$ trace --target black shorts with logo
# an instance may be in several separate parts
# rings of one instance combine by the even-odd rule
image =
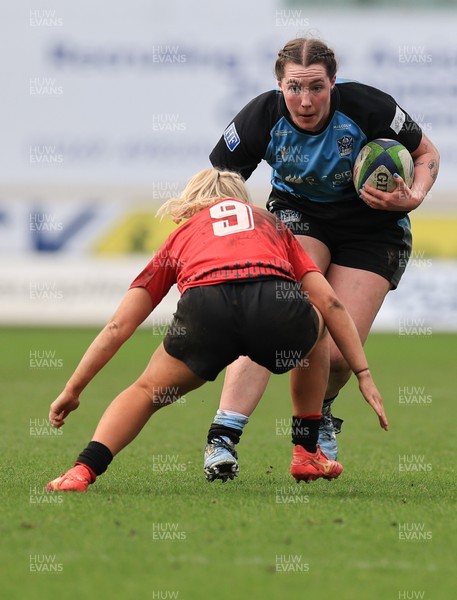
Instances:
[[[294,235],[305,235],[318,239],[326,245],[331,254],[331,262],[338,265],[365,270],[379,274],[391,283],[392,289],[396,288],[404,272],[410,256],[412,247],[412,238],[409,217],[403,212],[375,210],[369,207],[357,196],[354,200],[328,203],[313,202],[305,198],[296,198],[273,189],[266,207],[290,228]]]
[[[195,287],[187,290],[179,300],[173,320],[163,341],[165,349],[170,355],[184,362],[192,371],[205,380],[213,381],[222,370],[240,356],[244,355],[276,374],[284,373],[297,366],[307,366],[305,358],[317,340],[318,332],[318,317],[311,303],[300,291],[300,284],[281,278],[264,279]]]

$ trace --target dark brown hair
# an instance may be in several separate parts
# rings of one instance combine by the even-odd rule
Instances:
[[[275,64],[274,70],[276,78],[280,81],[284,76],[285,65],[290,62],[306,67],[315,64],[319,64],[323,65],[330,80],[335,76],[337,69],[337,64],[333,50],[328,47],[325,43],[317,39],[311,38],[296,38],[287,42],[283,48],[278,53],[278,57]]]

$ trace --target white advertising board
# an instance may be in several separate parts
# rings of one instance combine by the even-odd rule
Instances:
[[[73,260],[74,276],[85,282],[86,273],[92,283],[77,288],[90,290],[98,275],[120,292],[102,297],[118,299],[126,281],[122,268],[101,268],[95,247],[138,201],[137,187],[142,188],[143,203],[158,203],[178,192],[190,175],[208,165],[208,154],[231,119],[253,96],[276,86],[272,70],[278,49],[289,39],[303,34],[322,38],[334,48],[340,61],[339,76],[361,81],[389,91],[418,122],[440,149],[442,160],[441,171],[433,193],[433,203],[442,194],[452,198],[457,156],[457,37],[454,32],[457,12],[448,10],[390,9],[292,9],[278,0],[235,0],[223,4],[205,0],[190,4],[181,0],[90,0],[36,2],[17,0],[0,6],[3,29],[0,68],[3,78],[0,118],[0,254],[2,258],[0,315],[3,322],[25,322],[42,321],[67,322],[78,308],[67,309],[74,290],[66,281],[65,261]],[[456,328],[455,279],[451,267],[440,267],[437,261],[428,273],[409,271],[397,292],[391,294],[377,321],[380,327],[398,328],[398,314],[415,299],[414,309],[432,314],[433,297],[422,286],[433,276],[444,289],[434,296],[445,303],[434,312],[443,327]],[[43,281],[53,280],[66,299],[48,309],[31,298],[30,285],[37,273]],[[269,169],[263,164],[249,181],[259,204],[269,188]],[[77,293],[83,309],[73,322],[97,322],[104,319],[92,300]]]
[[[416,119],[441,150],[442,168],[436,189],[454,189],[453,165],[456,161],[457,39],[455,32],[456,12],[395,9],[395,16],[390,9],[288,9],[280,0],[233,1],[229,3],[137,0],[87,0],[37,3],[23,0],[2,4],[2,42],[4,50],[0,55],[0,69],[5,78],[2,93],[0,160],[0,183],[112,183],[150,184],[159,180],[180,181],[207,165],[209,152],[232,117],[251,97],[276,86],[272,70],[277,51],[285,41],[298,35],[315,35],[327,41],[335,50],[340,62],[339,76],[362,81],[388,91]],[[268,170],[260,176],[264,186],[268,181]]]

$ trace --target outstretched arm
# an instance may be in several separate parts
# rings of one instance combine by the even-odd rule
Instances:
[[[368,362],[363,349],[357,330],[351,317],[337,297],[333,289],[321,273],[317,272],[309,272],[302,278],[302,288],[307,294],[311,302],[321,313],[332,337],[344,358],[357,377],[361,393],[379,417],[381,428],[388,429],[388,422],[385,414],[381,396],[375,385],[368,367]]]
[[[52,425],[57,428],[63,425],[65,417],[79,406],[79,396],[84,389],[95,376],[109,361],[116,353],[123,344],[152,311],[153,304],[149,294],[143,287],[129,289],[114,315],[88,348],[74,372],[68,381],[63,391],[51,405],[49,419]]]

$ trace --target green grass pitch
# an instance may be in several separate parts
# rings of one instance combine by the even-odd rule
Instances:
[[[392,430],[383,433],[374,414],[357,391],[355,378],[345,388],[335,406],[334,414],[346,420],[339,438],[340,459],[346,469],[338,481],[296,485],[288,473],[292,447],[287,431],[290,412],[287,376],[274,376],[239,445],[241,475],[234,482],[207,484],[202,473],[202,454],[206,433],[216,409],[223,378],[188,395],[182,402],[159,412],[130,447],[123,451],[86,494],[44,494],[45,483],[67,469],[89,439],[106,405],[142,371],[159,340],[148,329],[139,330],[83,394],[81,408],[70,416],[60,435],[52,433],[46,423],[49,403],[55,398],[96,332],[85,330],[3,328],[1,332],[3,351],[0,365],[2,385],[1,420],[2,466],[1,531],[2,597],[10,599],[175,598],[179,600],[232,599],[336,598],[340,600],[418,598],[445,600],[454,597],[457,536],[455,469],[455,426],[457,419],[455,396],[455,336],[439,334],[409,336],[373,334],[365,347],[384,400]]]

